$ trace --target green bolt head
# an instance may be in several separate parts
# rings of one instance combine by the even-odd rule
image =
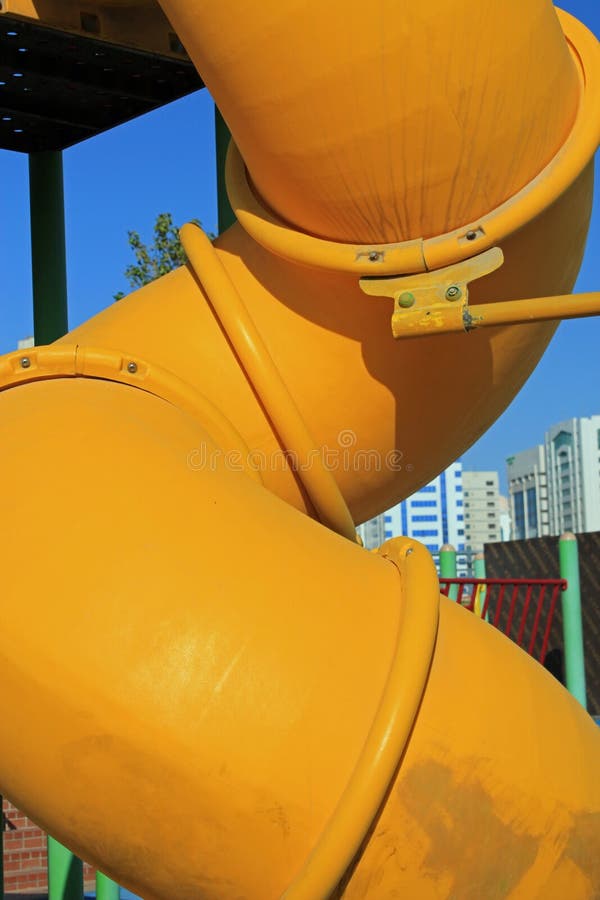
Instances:
[[[462,292],[460,288],[456,285],[451,285],[446,292],[446,298],[450,301],[456,301],[462,297]]]
[[[412,307],[415,303],[415,299],[414,295],[410,292],[404,292],[399,295],[398,300],[398,305],[403,308],[408,308]]]

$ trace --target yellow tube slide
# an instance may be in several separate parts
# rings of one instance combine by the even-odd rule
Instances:
[[[506,263],[471,289],[476,303],[569,292],[583,254],[591,201],[592,155],[600,136],[600,123],[584,114],[598,98],[598,46],[586,29],[542,0],[474,6],[460,0],[413,4],[265,0],[259,7],[222,0],[166,0],[162,5],[222,109],[243,157],[254,202],[238,205],[239,222],[210,247],[192,228],[183,233],[191,263],[110,308],[54,345],[0,359],[3,492],[0,657],[2,686],[0,789],[66,845],[148,900],[269,900],[493,898],[590,900],[600,894],[600,733],[583,709],[544,669],[486,623],[441,597],[432,560],[419,543],[399,538],[372,555],[352,542],[347,508],[357,521],[382,510],[430,479],[492,423],[530,374],[553,332],[550,323],[393,342],[387,301],[363,295],[351,266],[338,270],[331,262],[362,246],[355,263],[375,275],[394,258],[412,259],[415,273],[481,250],[498,238]],[[232,197],[247,197],[232,180]]]
[[[236,225],[216,241],[218,256],[235,284],[315,440],[321,448],[356,521],[363,521],[417,490],[472,444],[500,415],[533,370],[556,327],[553,322],[430,338],[398,344],[390,336],[390,307],[385,299],[364,296],[354,276],[294,265],[265,250]],[[232,419],[252,454],[250,462],[260,472],[266,487],[302,510],[313,512],[293,467],[287,466],[276,430],[238,362],[200,284],[189,267],[184,267],[115,304],[70,334],[63,341],[119,350],[151,360],[196,386]],[[592,168],[588,166],[566,194],[541,216],[544,233],[529,228],[504,243],[504,266],[471,288],[472,302],[569,292],[573,286],[583,251],[591,199]]]
[[[563,897],[594,897],[598,889],[600,791],[597,730],[589,717],[546,671],[493,629],[445,600],[440,603],[434,566],[423,547],[407,541],[391,560],[368,554],[280,501],[245,474],[231,470],[195,417],[146,392],[97,378],[43,380],[8,390],[2,397],[4,488],[2,595],[13,599],[2,615],[2,789],[62,841],[146,898],[205,898],[348,897]],[[189,450],[203,445],[215,463],[200,469],[187,465]]]

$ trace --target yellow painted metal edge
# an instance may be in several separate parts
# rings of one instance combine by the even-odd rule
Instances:
[[[295,230],[264,207],[251,188],[243,160],[235,144],[231,140],[226,163],[226,181],[230,202],[238,220],[246,232],[264,248],[275,254],[298,264],[361,275],[413,274],[436,269],[459,262],[496,245],[539,215],[567,189],[584,169],[600,143],[600,50],[595,36],[573,16],[558,8],[557,12],[579,76],[581,94],[579,107],[572,130],[564,144],[550,162],[529,184],[507,201],[486,215],[453,231],[437,237],[390,244],[359,245],[339,243],[315,237]]]
[[[509,301],[497,301],[493,303],[474,305],[466,308],[466,322],[468,330],[484,326],[518,324],[551,320],[580,318],[600,315],[600,292],[564,295]]]
[[[393,338],[409,338],[430,335],[472,331],[485,326],[512,325],[533,322],[578,318],[600,315],[600,292],[563,295],[504,301],[470,306],[468,302],[468,287],[470,282],[492,272],[504,263],[501,248],[493,248],[459,263],[430,272],[410,276],[364,277],[358,280],[361,290],[367,295],[394,299],[394,307],[391,321]]]
[[[115,382],[145,391],[168,402],[197,419],[220,447],[236,454],[236,460],[248,475],[262,484],[261,475],[249,464],[250,456],[249,449],[238,432],[227,418],[202,394],[167,370],[141,359],[113,350],[65,344],[58,344],[17,351],[0,358],[0,391],[39,380],[69,377],[93,378]]]
[[[285,893],[282,900],[312,900],[328,897],[338,884],[357,853],[379,810],[392,781],[409,737],[426,685],[436,640],[439,615],[439,582],[432,559],[424,546],[408,538],[397,538],[386,542],[378,552],[398,567],[401,610],[395,654],[380,704],[351,779],[333,815],[304,866]]]
[[[469,306],[466,300],[459,304],[437,303],[430,306],[404,310],[396,300],[392,320],[392,332],[395,339],[417,338],[423,336],[464,332],[469,333],[480,328],[589,317],[600,315],[600,292],[497,302]]]

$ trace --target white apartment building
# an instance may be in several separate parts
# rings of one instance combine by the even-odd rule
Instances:
[[[482,552],[485,544],[502,540],[501,517],[498,471],[463,471],[462,477],[464,504],[464,519],[465,549],[472,554]]]
[[[430,483],[405,500],[385,513],[359,526],[358,531],[366,547],[372,549],[380,545],[384,540],[401,535],[416,538],[436,557],[442,545],[450,543],[457,549],[460,574],[465,574],[466,559],[465,552],[465,530],[463,504],[462,465],[458,461],[449,467]]]
[[[465,549],[465,533],[463,503],[462,467],[460,461],[452,464],[434,480],[401,503],[389,510],[384,516],[386,538],[394,536],[403,535],[414,538],[425,544],[432,554],[437,554],[441,546],[451,543],[461,555]]]

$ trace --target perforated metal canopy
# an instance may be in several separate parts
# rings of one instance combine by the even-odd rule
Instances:
[[[90,37],[66,32],[4,14],[0,18],[0,148],[25,152],[60,150],[202,88],[203,84],[189,59],[165,56],[119,46]]]

